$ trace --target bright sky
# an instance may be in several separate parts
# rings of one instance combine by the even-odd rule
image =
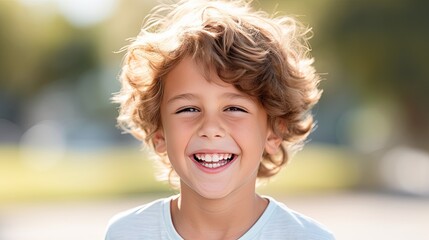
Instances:
[[[39,5],[44,4],[54,4],[62,15],[75,26],[82,27],[90,26],[98,23],[104,20],[110,16],[113,12],[118,3],[118,0],[20,0],[24,5],[31,6]]]

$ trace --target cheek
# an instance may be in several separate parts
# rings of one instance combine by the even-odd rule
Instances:
[[[184,127],[186,126],[176,124],[172,125],[167,123],[165,127],[166,136],[165,137],[167,149],[167,152],[169,156],[182,156],[191,137],[192,133],[189,128]]]
[[[261,156],[265,146],[266,134],[267,136],[266,129],[266,125],[262,124],[258,121],[242,121],[234,124],[230,126],[231,132],[235,139],[240,145],[245,146],[254,154],[259,154],[261,151]]]

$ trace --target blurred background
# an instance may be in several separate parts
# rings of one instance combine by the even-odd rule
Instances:
[[[123,55],[119,50],[128,43],[127,39],[137,35],[147,13],[158,3],[153,0],[0,0],[0,240],[49,239],[103,239],[106,223],[113,214],[160,197],[175,194],[166,184],[155,181],[153,166],[141,144],[115,127],[118,107],[110,102],[113,93],[119,90],[118,76]],[[318,127],[310,136],[311,141],[276,178],[257,190],[262,194],[270,194],[294,208],[322,222],[335,233],[338,239],[427,239],[429,231],[429,69],[427,65],[429,54],[429,2],[422,0],[311,0],[267,1],[255,1],[254,6],[270,13],[277,12],[292,15],[313,28],[314,38],[310,41],[318,70],[325,80],[320,84],[325,93],[313,111]]]

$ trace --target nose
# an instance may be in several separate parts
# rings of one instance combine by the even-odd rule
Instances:
[[[221,138],[225,136],[225,131],[223,127],[222,126],[221,122],[217,117],[213,116],[205,116],[202,120],[201,125],[198,130],[198,136],[210,139],[217,138]]]

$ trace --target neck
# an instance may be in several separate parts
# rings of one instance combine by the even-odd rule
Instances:
[[[262,198],[256,194],[253,186],[238,190],[229,194],[225,197],[213,199],[205,198],[187,187],[185,184],[182,184],[180,197],[172,202],[172,218],[176,229],[183,238],[188,239],[198,239],[202,238],[206,239],[210,238],[215,239],[237,239],[245,233],[258,219],[262,214],[268,204],[267,200]]]

